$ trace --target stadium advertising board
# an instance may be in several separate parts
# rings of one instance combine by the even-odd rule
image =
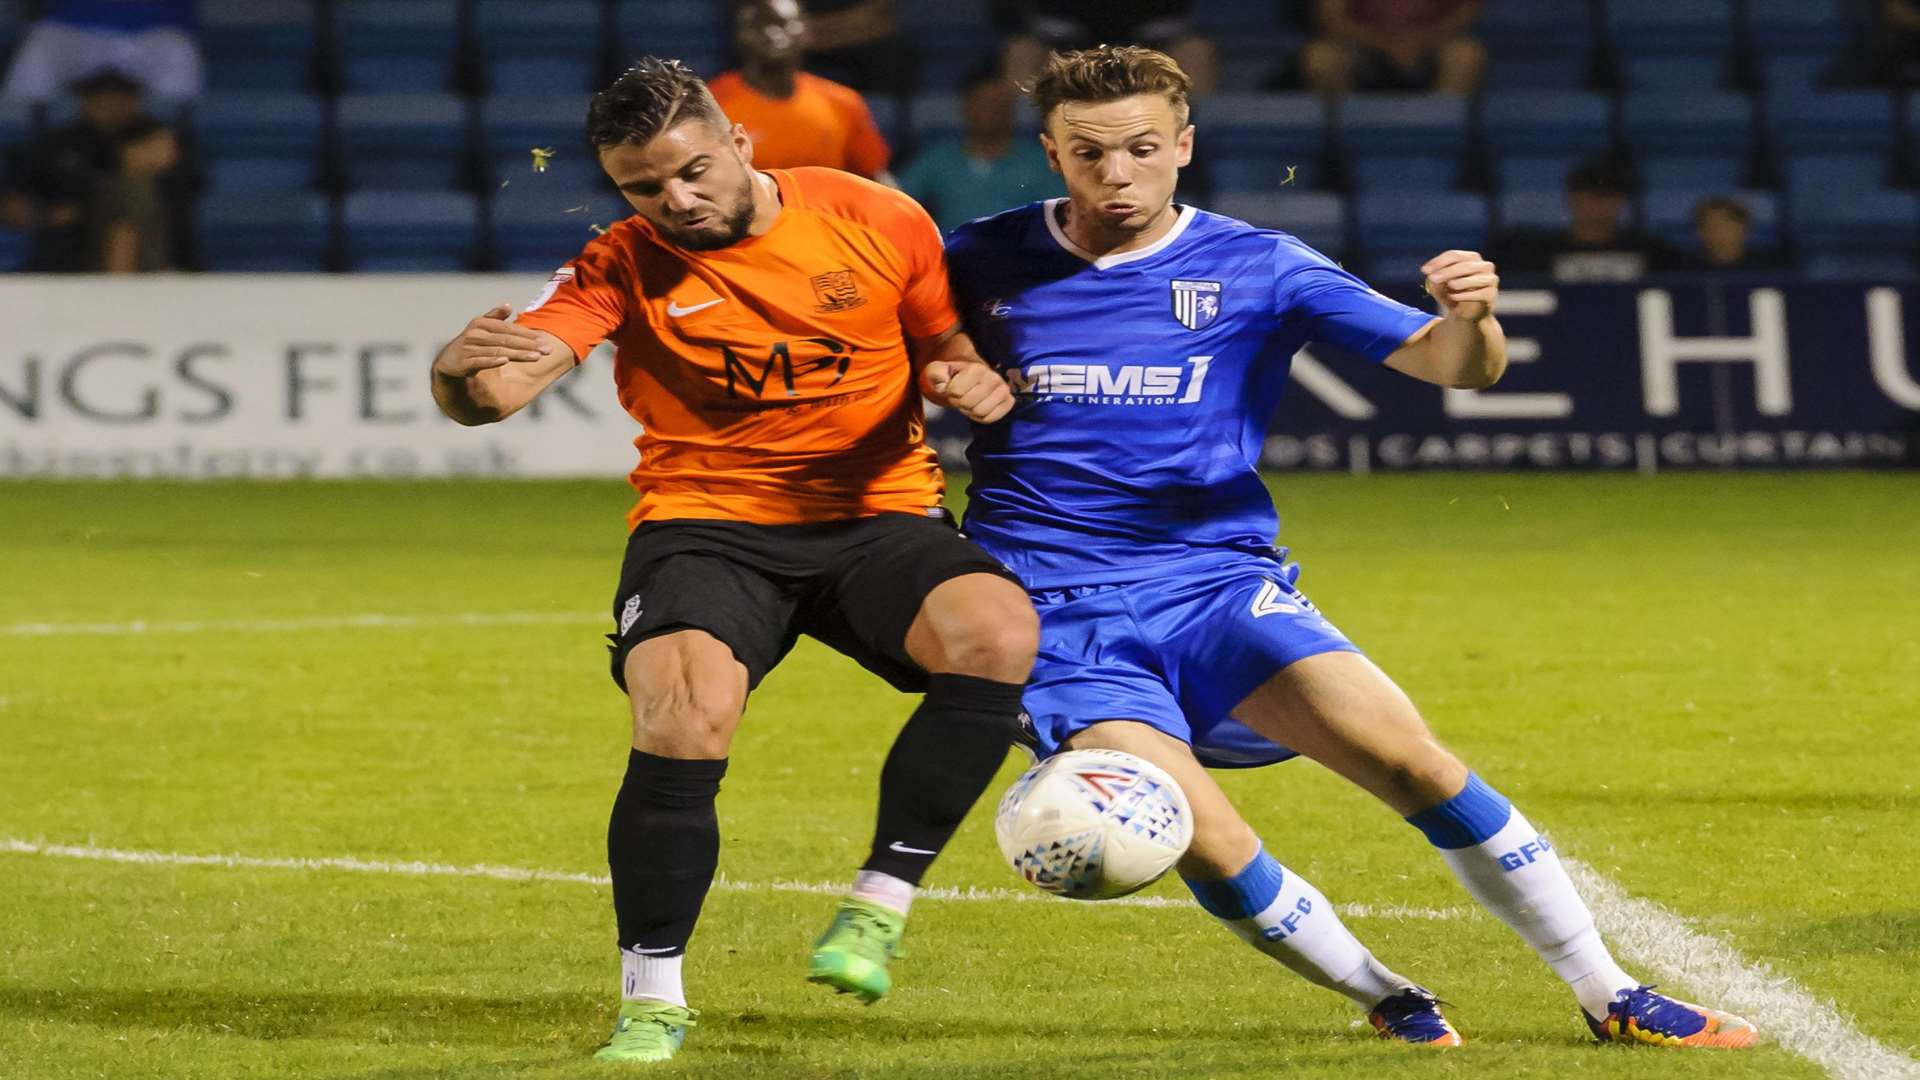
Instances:
[[[637,425],[616,405],[605,348],[528,410],[502,424],[466,430],[441,416],[427,393],[426,370],[438,346],[492,301],[532,299],[541,282],[517,275],[165,277],[119,281],[18,277],[0,282],[0,308],[15,314],[16,336],[0,354],[0,477],[621,476],[631,467]],[[1513,362],[1500,386],[1483,392],[1438,390],[1330,351],[1309,349],[1294,359],[1295,381],[1264,449],[1269,467],[1314,469],[1810,467],[1911,465],[1920,455],[1920,365],[1910,349],[1920,289],[1797,283],[1736,284],[1695,279],[1652,287],[1592,285],[1510,290],[1500,306]],[[931,427],[950,460],[965,447],[965,424],[947,415]]]

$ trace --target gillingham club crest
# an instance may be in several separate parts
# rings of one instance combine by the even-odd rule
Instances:
[[[1171,283],[1173,313],[1177,320],[1189,330],[1200,330],[1213,323],[1220,313],[1222,285],[1217,281],[1175,279]]]

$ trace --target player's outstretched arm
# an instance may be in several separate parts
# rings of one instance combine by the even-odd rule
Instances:
[[[922,364],[920,380],[922,392],[935,403],[955,410],[977,423],[992,423],[1004,417],[1013,407],[1014,399],[1005,379],[978,354],[970,338],[957,325],[944,333],[931,338],[914,339],[911,344],[915,356]]]
[[[1493,385],[1505,370],[1507,357],[1505,335],[1493,312],[1498,296],[1499,279],[1493,264],[1473,251],[1450,250],[1431,259],[1422,267],[1426,290],[1440,306],[1442,318],[1423,328],[1386,359],[1385,365],[1426,382],[1451,388],[1478,389]]]
[[[519,410],[577,362],[569,346],[551,333],[519,326],[509,321],[513,313],[511,306],[502,303],[470,321],[462,333],[441,350],[432,366],[432,393],[443,413],[461,424],[471,426],[499,421]]]

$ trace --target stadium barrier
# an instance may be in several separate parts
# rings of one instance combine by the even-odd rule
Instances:
[[[605,347],[534,406],[505,423],[467,430],[440,416],[427,393],[426,369],[441,343],[492,302],[531,300],[541,282],[522,275],[272,276],[100,279],[17,277],[0,280],[0,309],[15,313],[16,336],[0,355],[0,477],[262,477],[621,476],[631,467],[637,426],[615,402]],[[1296,469],[1809,467],[1913,465],[1920,454],[1920,364],[1909,350],[1908,314],[1920,309],[1920,289],[1690,278],[1650,286],[1584,285],[1509,290],[1500,308],[1513,362],[1500,386],[1483,392],[1442,391],[1316,346],[1294,358],[1294,385],[1265,444],[1264,465]],[[1170,403],[1134,374],[1190,358],[1116,357],[1109,363],[1047,372],[1045,387],[1065,399],[1092,395],[1147,410]],[[967,427],[950,414],[929,425],[944,455],[959,458]]]

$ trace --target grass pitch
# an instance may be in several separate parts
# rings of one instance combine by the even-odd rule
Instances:
[[[1578,859],[1837,1006],[1867,1034],[1906,1055],[1920,1040],[1920,880],[1912,762],[1920,759],[1920,483],[1912,475],[1281,477],[1273,481],[1307,593],[1411,692],[1443,737]],[[627,494],[619,484],[13,484],[0,486],[0,840],[159,852],[482,864],[602,874],[604,825],[628,740],[624,703],[606,677],[599,621],[617,575]],[[1773,1044],[1745,1056],[1591,1047],[1563,988],[1501,925],[1477,913],[1414,829],[1309,763],[1225,775],[1225,784],[1275,852],[1341,903],[1439,909],[1440,918],[1370,915],[1349,921],[1385,960],[1440,992],[1469,1045],[1448,1055],[1385,1044],[1354,1028],[1355,1012],[1251,952],[1193,908],[928,900],[915,907],[893,996],[869,1009],[802,982],[807,948],[832,900],[767,884],[842,882],[865,853],[878,763],[911,702],[827,650],[805,642],[752,700],[721,800],[725,888],[711,895],[687,965],[700,1024],[665,1075],[746,1077],[1821,1076],[1823,1070]],[[614,1011],[613,913],[595,884],[283,868],[130,864],[0,851],[0,1077],[593,1077],[621,1072],[586,1060]],[[935,868],[929,885],[1018,888],[990,840],[991,794]],[[446,615],[545,612],[561,621],[463,625]],[[423,617],[419,623],[341,625],[362,613]]]

